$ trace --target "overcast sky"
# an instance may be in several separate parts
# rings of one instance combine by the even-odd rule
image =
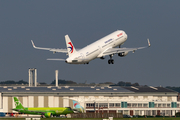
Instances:
[[[44,82],[49,83],[55,79],[55,70],[59,70],[59,79],[71,80],[80,83],[87,81],[87,83],[91,83],[110,82],[117,83],[121,81],[134,83],[137,82],[141,85],[158,86],[180,86],[180,62],[180,57],[179,53],[180,49],[180,14],[180,0],[138,0],[134,1],[124,0],[13,0],[0,0],[0,77],[0,81],[13,80],[18,81],[23,79],[23,80],[28,82],[28,68],[37,68],[38,76],[38,82]],[[104,60],[98,59],[93,60],[87,65],[73,65],[58,61],[47,61],[46,58],[60,58],[64,59],[68,57],[62,53],[53,54],[52,52],[34,49],[30,41],[33,40],[36,46],[55,48],[66,48],[64,36],[68,34],[76,48],[81,48],[117,30],[123,30],[128,34],[128,39],[122,47],[139,47],[147,45],[147,38],[149,38],[152,46],[147,49],[139,50],[134,53],[130,53],[125,57],[113,56],[115,64],[108,64],[109,55]]]

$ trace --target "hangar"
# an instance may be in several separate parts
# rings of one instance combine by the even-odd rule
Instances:
[[[38,87],[16,86],[4,86],[0,88],[0,112],[11,113],[16,111],[12,111],[12,108],[15,108],[13,97],[17,97],[23,105],[25,107],[74,107],[71,99],[79,101],[80,105],[84,107],[85,112],[92,112],[101,113],[99,112],[108,113],[121,113],[131,115],[157,115],[174,116],[176,112],[180,112],[180,101],[177,100],[178,92],[165,88],[161,87],[143,86],[135,87],[131,86],[127,87],[113,86],[100,87],[94,86],[60,86],[56,87],[54,86]]]

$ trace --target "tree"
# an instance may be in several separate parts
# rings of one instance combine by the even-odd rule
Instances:
[[[78,84],[76,82],[63,80],[58,80],[58,84]],[[55,79],[54,82],[53,80],[51,84],[55,84],[56,83]]]
[[[125,86],[126,83],[122,81],[121,81],[116,84],[119,86]]]
[[[28,84],[28,82],[21,80],[20,80],[17,82],[16,82],[12,80],[6,80],[8,81],[4,81],[0,82],[0,84]]]
[[[47,83],[43,82],[38,83],[41,85],[47,85]]]
[[[9,81],[4,81],[0,82],[0,84],[16,84],[16,82],[12,80],[7,80]]]
[[[137,82],[132,84],[131,82],[125,82],[121,81],[119,82],[115,85],[122,86],[139,86],[139,82],[138,84]]]
[[[132,86],[131,82],[127,82],[126,81],[125,86]]]
[[[28,84],[28,82],[22,80],[18,80],[20,81],[16,82],[16,84]]]
[[[139,83],[133,83],[132,86],[139,86]]]

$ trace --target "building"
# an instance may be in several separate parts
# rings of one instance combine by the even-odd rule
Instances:
[[[150,115],[152,116],[157,115],[174,116],[176,112],[180,111],[180,101],[177,101],[178,92],[166,88],[160,87],[132,87],[134,86],[126,87],[112,86],[104,87],[100,87],[88,86],[84,87],[76,86],[65,86],[57,87],[53,86],[43,87],[26,87],[22,86],[16,87],[9,86],[0,87],[0,112],[11,113],[16,111],[12,111],[12,108],[15,108],[13,97],[18,97],[24,107],[73,107],[72,99],[78,101],[84,108],[86,112],[92,112],[101,113],[99,112],[108,113],[120,113],[132,115]]]

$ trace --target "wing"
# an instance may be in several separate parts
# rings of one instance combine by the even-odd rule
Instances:
[[[31,40],[32,44],[35,49],[48,50],[53,52],[54,53],[59,52],[64,53],[68,53],[67,49],[62,49],[48,48],[36,47],[33,41],[34,40]]]
[[[110,48],[103,52],[102,56],[110,55],[115,54],[121,53],[130,52],[130,51],[134,52],[139,49],[142,49],[147,48],[151,46],[150,43],[149,39],[147,39],[148,42],[148,46],[135,48]]]

